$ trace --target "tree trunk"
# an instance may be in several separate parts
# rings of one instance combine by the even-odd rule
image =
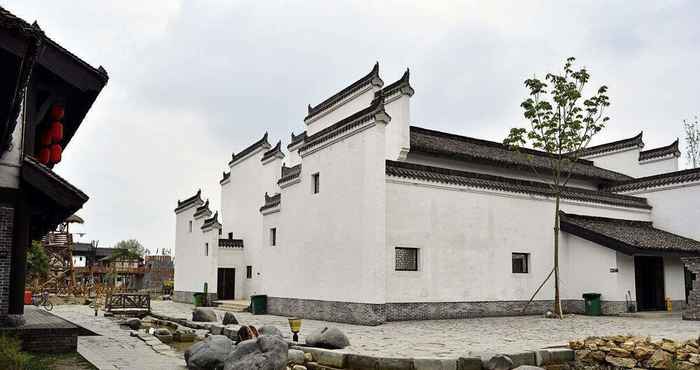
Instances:
[[[559,265],[559,237],[560,225],[559,221],[560,199],[560,194],[557,190],[555,200],[555,209],[554,232],[554,271],[555,285],[554,308],[555,313],[560,319],[563,318],[563,314],[561,305],[560,290]]]

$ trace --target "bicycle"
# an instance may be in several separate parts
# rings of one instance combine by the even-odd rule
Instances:
[[[53,308],[53,304],[49,300],[49,294],[48,292],[44,292],[39,294],[34,294],[32,297],[32,303],[34,306],[41,307],[50,312]]]

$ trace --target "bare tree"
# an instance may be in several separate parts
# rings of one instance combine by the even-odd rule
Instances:
[[[700,166],[700,124],[696,115],[694,118],[694,123],[683,119],[683,124],[686,135],[686,152],[688,163],[691,168],[696,168]]]

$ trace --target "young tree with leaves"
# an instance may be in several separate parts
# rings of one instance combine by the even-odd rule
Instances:
[[[520,104],[530,125],[522,128],[512,128],[503,143],[515,151],[528,146],[546,153],[549,159],[550,169],[547,173],[541,173],[531,166],[536,176],[541,178],[549,185],[555,199],[554,220],[554,265],[552,270],[531,298],[530,302],[548,280],[554,275],[554,311],[559,317],[563,317],[560,292],[559,249],[559,216],[561,195],[571,177],[574,167],[577,166],[581,155],[590,142],[593,136],[602,130],[609,118],[603,115],[604,108],[610,105],[606,86],[599,87],[595,93],[588,98],[584,98],[584,89],[589,82],[590,76],[586,68],[574,69],[575,58],[571,57],[565,61],[563,70],[560,74],[548,73],[544,81],[534,78],[525,80],[524,84],[529,91],[529,97]]]
[[[136,239],[130,239],[126,240],[122,240],[115,244],[114,249],[125,249],[136,255],[142,257],[149,254],[148,250]]]
[[[686,152],[688,163],[692,168],[696,168],[700,166],[700,123],[696,115],[694,122],[683,120],[684,130],[686,134]]]

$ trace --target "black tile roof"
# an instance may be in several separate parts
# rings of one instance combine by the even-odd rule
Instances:
[[[380,113],[389,116],[385,111],[384,98],[382,95],[373,100],[369,107],[363,109],[308,137],[304,141],[304,145],[298,149],[300,153],[301,153],[310,149],[322,143],[332,139],[356,127],[373,119]]]
[[[198,216],[203,215],[207,213],[211,213],[210,209],[209,208],[209,199],[207,199],[205,203],[202,205],[196,208],[195,212],[193,216],[193,217],[197,218]]]
[[[281,194],[277,193],[271,196],[270,197],[266,191],[265,196],[265,202],[263,206],[260,209],[261,212],[267,209],[273,208],[279,206],[281,203]]]
[[[502,143],[478,139],[411,126],[410,131],[410,152],[421,153],[453,159],[499,166],[528,171],[532,171],[531,166],[544,173],[552,172],[548,154],[541,151],[523,148],[520,153],[515,152]],[[586,179],[604,182],[620,181],[632,179],[632,177],[612,171],[594,166],[592,161],[580,159],[572,169],[572,178]]]
[[[611,192],[624,192],[671,185],[691,182],[700,181],[700,168],[691,169],[671,172],[619,182],[610,184],[602,189]]]
[[[653,227],[652,222],[639,221],[568,214],[561,211],[560,216],[561,230],[571,234],[627,254],[652,253],[676,253],[694,255],[700,255],[700,242]]]
[[[284,154],[281,149],[281,139],[273,148],[269,150],[264,153],[260,161],[264,161],[278,154],[278,153],[284,156]]]
[[[641,151],[639,155],[639,161],[649,160],[651,159],[663,157],[670,155],[672,155],[676,157],[680,157],[681,153],[679,149],[679,141],[677,138],[672,144],[663,147],[651,149],[645,151]]]
[[[410,84],[410,70],[406,68],[406,70],[400,79],[384,87],[374,95],[381,93],[385,98],[387,98],[399,92],[403,88],[408,88],[408,95],[413,95],[414,91]]]
[[[197,193],[194,195],[182,201],[178,200],[178,206],[176,207],[175,212],[190,206],[191,205],[202,202],[201,195],[201,189],[198,189]]]
[[[425,181],[501,191],[515,193],[529,194],[547,197],[553,197],[554,193],[550,186],[546,183],[523,180],[491,175],[449,169],[387,160],[385,172],[389,176],[413,179]],[[565,187],[561,195],[563,199],[604,204],[625,207],[644,209],[651,209],[645,198],[636,197],[572,187]]]
[[[218,226],[220,227],[221,225],[218,220],[218,210],[213,216],[209,218],[204,220],[203,224],[200,229],[203,229],[214,226]]]
[[[314,107],[308,106],[308,113],[304,120],[306,121],[318,114],[331,107],[345,98],[350,95],[371,83],[382,87],[383,82],[379,76],[379,65],[377,61],[370,72],[361,78],[340,91],[332,96],[326,99]]]
[[[269,148],[270,146],[268,139],[268,134],[266,131],[262,138],[257,141],[241,151],[238,154],[232,153],[232,158],[228,165],[230,165],[236,160],[244,157],[254,151],[260,147],[264,147]]]
[[[298,178],[301,172],[301,163],[291,167],[286,167],[284,164],[281,168],[281,176],[279,180],[278,179],[278,184]]]
[[[244,248],[244,243],[242,239],[219,239],[218,244],[219,247],[230,248]]]
[[[229,179],[231,173],[229,170],[228,172],[224,171],[223,172],[221,181],[220,179],[220,184]]]
[[[633,137],[616,141],[593,146],[585,148],[581,152],[581,156],[584,157],[595,155],[623,149],[633,147],[637,147],[641,148],[644,146],[643,139],[643,132],[640,132],[639,134]]]
[[[295,135],[293,131],[291,134],[291,138],[290,142],[287,147],[289,148],[290,147],[294,146],[299,143],[303,142],[304,140],[307,136],[307,131],[302,131],[299,135]]]

